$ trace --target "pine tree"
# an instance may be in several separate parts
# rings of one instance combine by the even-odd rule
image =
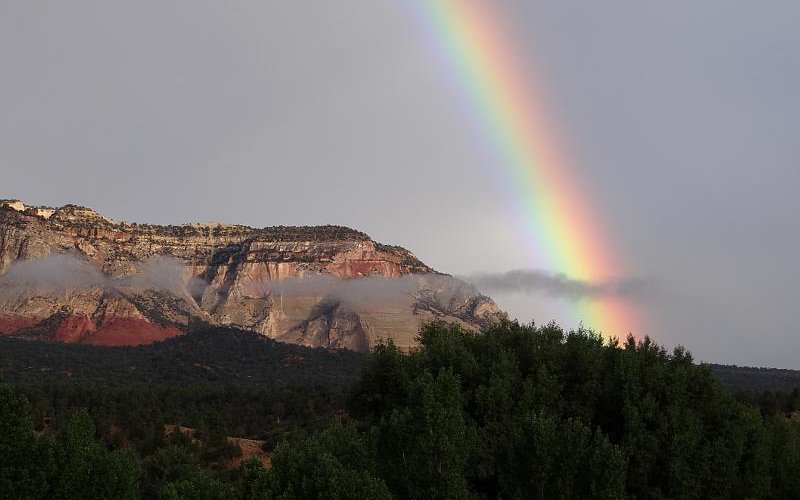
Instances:
[[[28,407],[24,399],[13,392],[11,388],[5,385],[0,385],[0,499],[29,499],[46,498],[48,477],[51,464],[51,458],[49,441],[35,437]]]

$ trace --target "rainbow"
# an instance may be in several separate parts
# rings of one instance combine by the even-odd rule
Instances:
[[[495,0],[416,0],[415,4],[422,19],[427,26],[468,105],[469,112],[495,157],[506,169],[492,174],[513,193],[515,227],[524,228],[523,237],[529,239],[533,266],[581,280],[600,282],[625,274],[610,246],[610,240],[589,200],[588,194],[575,174],[552,133],[553,127],[531,74],[529,60],[522,61],[510,27]],[[641,332],[641,319],[631,304],[620,297],[596,299],[583,299],[569,303],[571,318],[608,336],[622,336]]]

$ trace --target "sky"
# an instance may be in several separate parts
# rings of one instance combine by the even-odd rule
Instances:
[[[590,204],[628,275],[611,284],[581,283],[531,265],[530,247],[507,203],[508,194],[492,172],[503,168],[488,161],[464,119],[464,103],[414,3],[426,0],[256,1],[2,1],[0,9],[0,197],[53,206],[76,202],[119,220],[158,223],[217,221],[255,225],[341,224],[365,231],[378,241],[405,246],[436,270],[476,279],[513,318],[574,325],[576,318],[560,315],[565,301],[602,299],[621,290],[646,320],[646,333],[667,347],[684,345],[701,361],[800,368],[799,285],[800,225],[800,93],[800,4],[794,0],[725,0],[650,2],[613,0],[608,2],[491,0],[510,19],[519,60],[535,75],[551,117],[547,122],[591,196]]]

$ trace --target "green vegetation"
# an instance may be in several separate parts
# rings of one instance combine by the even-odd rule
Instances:
[[[133,383],[184,385],[197,383],[228,384],[244,387],[318,386],[344,388],[349,386],[357,379],[363,355],[345,350],[331,350],[309,348],[277,342],[257,334],[230,328],[201,327],[190,334],[173,338],[163,342],[137,347],[105,347],[30,340],[0,336],[0,377],[6,382],[16,384],[68,381],[81,384],[93,382],[104,386],[125,385]]]
[[[743,367],[729,365],[707,364],[713,374],[722,381],[725,386],[735,393],[759,393],[770,391],[792,392],[793,390],[800,389],[800,371],[783,369]]]
[[[16,345],[15,365],[4,352],[0,357],[8,385],[0,388],[0,498],[327,499],[778,498],[800,498],[800,423],[787,417],[799,409],[791,395],[737,399],[703,366],[698,366],[684,349],[669,352],[649,340],[606,343],[591,331],[565,332],[555,325],[537,327],[507,322],[477,335],[443,323],[427,324],[420,333],[420,349],[406,355],[391,344],[380,346],[367,358],[314,350],[319,360],[304,367],[311,372],[293,381],[268,365],[286,360],[286,351],[279,355],[263,350],[265,371],[278,377],[273,383],[251,367],[245,377],[235,371],[243,347],[254,348],[253,338],[214,339],[211,333],[185,339],[180,350],[175,342],[125,351],[136,370],[126,373],[116,362],[97,360],[100,368],[46,363],[44,343],[28,342],[43,353],[24,362],[16,358],[26,348]],[[230,435],[262,438],[273,452],[269,469],[253,458],[235,466],[240,451],[225,438]],[[192,435],[164,432],[164,424],[183,424],[197,429]],[[208,370],[193,370],[196,356],[205,357],[216,375],[207,380]],[[165,356],[175,367],[138,356],[139,349]],[[314,370],[343,370],[345,377],[315,375]],[[205,355],[190,352],[189,344],[196,341]],[[360,366],[361,377],[348,378],[347,371]]]

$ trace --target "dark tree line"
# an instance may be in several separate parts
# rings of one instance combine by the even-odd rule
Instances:
[[[116,389],[61,397],[59,404],[21,384],[26,399],[5,386],[0,393],[0,492],[19,492],[6,498],[324,499],[359,499],[744,498],[800,498],[800,423],[787,417],[784,400],[772,411],[766,401],[736,399],[704,366],[698,366],[684,349],[668,352],[650,340],[607,343],[590,331],[565,332],[554,324],[539,327],[508,322],[477,335],[443,323],[427,324],[420,333],[420,349],[405,354],[391,344],[379,346],[363,363],[361,375],[346,398],[308,392],[312,406],[292,403],[281,412],[271,406],[284,402],[285,393],[247,405],[260,389],[220,385],[193,394],[168,387]],[[269,470],[250,460],[234,471],[223,464],[233,453],[225,438],[233,421],[247,432],[258,431],[258,421],[243,414],[263,415],[266,422],[289,421],[285,429],[267,431],[277,443]],[[197,441],[179,434],[167,439],[160,430],[165,415],[203,419]],[[34,432],[44,406],[58,418],[54,429]],[[136,407],[153,408],[164,399],[175,398],[155,415],[132,419]],[[125,436],[115,441],[108,436],[126,427]],[[84,411],[72,411],[73,406],[89,406],[93,419]],[[79,492],[72,486],[79,482],[88,485]]]
[[[373,471],[398,498],[743,498],[797,498],[800,493],[800,449],[786,444],[798,441],[800,424],[778,417],[763,420],[758,411],[734,399],[705,367],[697,366],[683,349],[668,352],[649,340],[605,344],[599,336],[585,331],[566,333],[553,324],[538,328],[508,322],[479,335],[439,323],[426,326],[420,335],[421,350],[405,357],[390,345],[378,349],[367,361],[351,405],[351,413],[375,449]]]
[[[757,394],[769,391],[775,391],[787,393],[800,389],[800,371],[796,370],[769,368],[742,367],[731,365],[707,364],[708,368],[728,389],[735,393],[744,393]]]
[[[0,378],[9,383],[34,383],[68,380],[73,383],[95,383],[99,385],[140,383],[182,385],[204,383],[225,383],[247,387],[303,386],[348,387],[357,379],[363,355],[351,351],[311,348],[274,341],[256,333],[229,328],[216,328],[201,326],[191,333],[153,344],[134,347],[107,347],[32,340],[0,336]]]

